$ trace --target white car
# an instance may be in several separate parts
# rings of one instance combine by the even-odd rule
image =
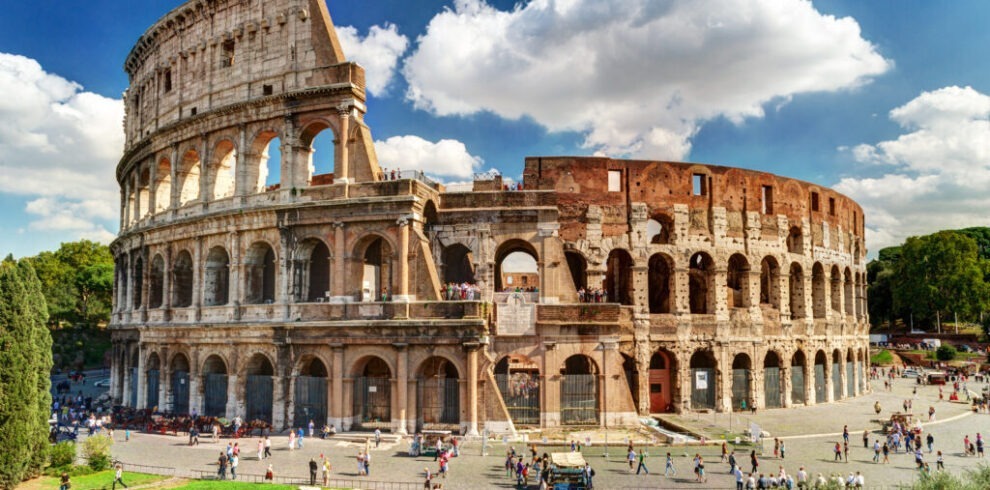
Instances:
[[[907,369],[902,373],[902,377],[907,378],[916,378],[921,377],[922,373],[916,370],[912,369]]]
[[[96,382],[94,384],[95,387],[109,387],[110,385],[110,380],[108,379],[104,379]]]

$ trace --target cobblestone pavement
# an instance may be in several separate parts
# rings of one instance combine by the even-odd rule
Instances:
[[[863,428],[878,429],[872,403],[879,399],[887,415],[912,393],[913,380],[898,380],[890,393],[875,392],[852,400],[819,406],[783,410],[767,410],[733,423],[753,421],[772,434],[786,436],[787,460],[762,457],[760,470],[777,472],[782,464],[789,473],[795,473],[803,464],[811,475],[862,471],[870,488],[891,488],[917,479],[913,456],[903,453],[892,454],[888,465],[872,464],[872,450],[863,447],[861,437]],[[599,445],[584,449],[586,458],[596,470],[596,488],[734,488],[734,483],[728,474],[728,465],[719,462],[718,447],[654,447],[649,449],[648,465],[653,473],[638,476],[630,472],[624,459],[624,447],[610,447],[607,459]],[[356,455],[363,445],[331,440],[306,439],[303,450],[287,450],[287,437],[277,435],[273,440],[273,458],[258,462],[256,454],[257,438],[239,440],[243,447],[240,474],[262,474],[270,462],[279,476],[308,476],[308,460],[326,453],[333,465],[335,477],[357,479]],[[129,442],[124,442],[122,430],[115,433],[114,456],[125,462],[178,468],[180,476],[192,470],[216,471],[215,461],[228,440],[222,439],[220,443],[203,442],[198,446],[187,446],[188,438],[134,433]],[[930,404],[936,406],[939,422],[924,424],[925,431],[935,434],[936,450],[943,449],[947,471],[960,472],[976,463],[975,458],[962,456],[962,438],[968,433],[972,439],[981,429],[990,432],[990,415],[966,412],[966,406],[937,401],[937,387],[920,387],[913,412],[924,413]],[[513,488],[515,483],[506,476],[503,467],[506,444],[499,442],[488,444],[488,456],[482,456],[480,441],[465,444],[461,456],[452,460],[445,489]],[[432,458],[406,456],[407,445],[403,443],[372,449],[371,480],[420,482],[424,468],[438,469]],[[850,462],[832,463],[832,445],[839,440],[843,423],[851,426]],[[705,457],[709,478],[706,484],[695,483],[690,460],[697,451]],[[663,477],[663,453],[673,453],[678,474],[672,478]],[[739,461],[749,470],[749,456],[740,454]],[[882,383],[874,383],[874,390],[882,390]],[[924,456],[934,465],[934,454]],[[772,453],[772,443],[768,443],[766,453]],[[514,443],[522,451],[525,443]],[[726,429],[729,417],[722,416]],[[690,416],[682,419],[689,422],[694,418]]]

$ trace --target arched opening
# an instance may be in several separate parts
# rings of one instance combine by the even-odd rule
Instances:
[[[609,254],[606,262],[607,266],[604,287],[608,300],[612,302],[617,302],[624,305],[632,305],[634,300],[633,295],[633,281],[632,270],[633,262],[631,257],[626,250],[618,249],[613,249]]]
[[[567,358],[561,371],[560,386],[560,397],[561,423],[565,425],[595,425],[599,424],[598,409],[598,368],[588,356],[577,354]]]
[[[707,314],[713,312],[714,308],[711,305],[711,293],[714,280],[714,263],[711,257],[707,254],[703,252],[698,252],[691,256],[689,263],[689,296],[690,310],[692,314]]]
[[[390,243],[380,236],[371,236],[361,242],[367,244],[361,253],[355,255],[362,258],[360,264],[361,268],[357,277],[362,277],[360,297],[362,301],[383,301],[390,297],[392,280],[392,264],[393,254]],[[358,249],[360,250],[360,243]]]
[[[171,205],[172,182],[171,169],[171,162],[166,158],[162,158],[158,163],[155,176],[155,195],[154,212],[157,213],[167,210]]]
[[[273,410],[273,385],[274,369],[272,363],[265,355],[258,353],[251,356],[246,366],[245,393],[246,421],[260,421],[271,423]]]
[[[856,384],[854,374],[855,367],[853,350],[851,348],[847,351],[845,369],[846,367],[846,393],[847,397],[852,397],[856,395]]]
[[[336,154],[335,147],[337,137],[326,123],[316,123],[306,128],[301,135],[302,144],[309,146],[309,161],[307,167],[310,173],[309,186],[333,184]]]
[[[444,248],[442,253],[443,275],[445,284],[461,284],[466,283],[471,284],[475,284],[475,270],[473,262],[473,254],[469,248],[464,245],[459,243],[455,243]]]
[[[626,381],[632,397],[634,406],[639,408],[639,391],[638,387],[639,383],[638,367],[634,358],[629,355],[624,353],[620,353],[623,360],[622,366]]]
[[[182,157],[177,174],[177,179],[179,183],[179,206],[183,206],[199,199],[200,189],[200,178],[201,166],[199,154],[194,150],[189,150]]]
[[[132,298],[133,302],[132,305],[133,309],[137,310],[141,308],[143,304],[143,290],[144,268],[144,263],[143,258],[139,257],[134,261],[131,284],[133,289]]]
[[[164,260],[161,255],[156,255],[152,261],[151,268],[149,272],[150,277],[149,292],[149,308],[160,308],[164,301]]]
[[[791,315],[791,319],[800,319],[806,317],[804,284],[802,267],[796,262],[791,264],[788,283],[789,291],[789,299]]]
[[[775,258],[768,256],[761,261],[760,288],[760,303],[769,305],[775,308],[780,308],[780,268]]]
[[[813,312],[814,318],[826,318],[826,304],[825,300],[826,282],[826,276],[822,264],[816,262],[813,267],[812,276],[812,294]]]
[[[570,274],[576,291],[582,296],[580,292],[585,289],[585,298],[587,294],[587,262],[583,255],[579,252],[573,251],[565,251],[565,256]]]
[[[189,388],[189,363],[188,359],[185,355],[180,353],[174,356],[171,362],[170,368],[171,374],[171,384],[169,405],[173,414],[188,414],[190,393]]]
[[[820,350],[816,353],[815,360],[814,371],[815,381],[814,385],[815,389],[815,403],[823,403],[827,401],[827,397],[826,360],[826,354]]]
[[[738,354],[733,358],[732,369],[732,406],[733,410],[744,410],[751,409],[753,400],[750,395],[752,362],[749,356],[745,354]]]
[[[295,379],[294,398],[294,426],[301,427],[307,425],[309,421],[313,421],[317,428],[327,423],[327,407],[328,395],[327,387],[328,371],[326,366],[319,358],[313,357],[303,362],[298,375]]]
[[[230,264],[229,256],[224,248],[220,246],[215,246],[209,250],[205,266],[204,282],[203,286],[204,290],[204,295],[203,302],[204,306],[213,306],[226,305],[229,300],[229,286]]]
[[[296,249],[296,258],[293,262],[293,292],[297,302],[324,302],[329,295],[330,285],[330,251],[328,247],[322,240],[312,238],[301,241]]]
[[[694,352],[690,360],[691,380],[691,408],[696,410],[701,409],[714,409],[716,400],[716,362],[714,356],[711,351],[698,350]]]
[[[510,355],[502,358],[495,364],[494,371],[497,385],[514,424],[518,426],[525,425],[540,425],[540,377],[538,365],[524,356]]]
[[[153,352],[149,356],[146,362],[146,408],[150,409],[154,412],[158,412],[159,398],[159,389],[161,362],[160,358],[157,353]]]
[[[657,214],[651,219],[647,221],[647,234],[649,243],[656,244],[670,244],[673,230],[673,219],[669,216],[665,214]]]
[[[674,361],[675,357],[670,352],[663,350],[659,350],[652,355],[649,367],[649,381],[650,413],[666,413],[673,412],[674,408],[672,395],[674,392],[673,380],[674,380],[673,374],[675,371]]]
[[[274,302],[275,296],[276,264],[274,251],[266,242],[255,242],[248,250],[245,260],[245,296],[244,301],[248,304],[269,304]]]
[[[137,191],[136,195],[136,199],[139,212],[136,218],[141,219],[151,215],[152,213],[150,198],[151,198],[150,192],[151,188],[150,171],[148,168],[143,168],[139,174]]]
[[[649,258],[648,271],[649,311],[654,314],[659,314],[672,313],[671,300],[674,287],[673,261],[670,257],[664,254],[655,254]]]
[[[460,421],[460,385],[458,371],[452,362],[445,358],[436,355],[425,360],[420,367],[417,383],[417,405],[421,410],[417,421],[420,428],[424,429],[456,426]]]
[[[257,163],[249,164],[247,169],[246,181],[249,188],[248,192],[256,194],[280,189],[282,153],[281,142],[277,132],[271,131],[263,131],[257,137],[252,147],[252,154],[258,157]]]
[[[749,298],[750,294],[749,279],[750,266],[747,259],[741,254],[736,253],[729,257],[726,279],[726,284],[728,295],[730,305],[735,308],[744,308],[749,307]]]
[[[435,203],[431,200],[426,202],[423,208],[423,227],[425,233],[426,231],[428,238],[432,234],[439,221],[437,209]]]
[[[787,248],[789,253],[796,254],[803,254],[803,233],[800,227],[796,226],[791,226],[787,239]]]
[[[833,392],[833,400],[836,401],[842,399],[842,355],[838,349],[833,352],[832,359],[831,380]]]
[[[765,406],[768,408],[779,408],[783,406],[783,398],[782,379],[780,373],[781,363],[780,358],[776,352],[772,351],[768,351],[764,360],[764,394]]]
[[[496,291],[502,292],[521,291],[538,291],[540,282],[538,265],[539,257],[532,245],[524,240],[510,240],[500,245],[496,253],[496,269],[495,273]]]
[[[852,317],[856,317],[856,307],[853,296],[853,275],[850,269],[846,268],[844,275],[844,312],[846,316]]]
[[[838,314],[842,314],[842,278],[838,266],[833,266],[831,270],[831,287],[830,302],[832,311]]]
[[[353,427],[364,429],[389,429],[391,420],[391,370],[385,361],[377,357],[370,357],[358,368],[353,381]]]
[[[193,264],[190,252],[183,250],[177,254],[172,272],[172,281],[173,297],[172,306],[178,308],[191,306],[192,302],[193,284]]]
[[[805,355],[802,350],[798,350],[791,356],[791,398],[792,404],[805,404],[807,400],[805,394],[806,387],[805,380],[805,368],[806,360]]]
[[[210,355],[203,364],[203,397],[204,403],[202,415],[210,417],[222,417],[226,416],[226,409],[228,398],[228,371],[227,366],[223,359],[217,355]]]
[[[221,140],[214,149],[212,161],[209,174],[210,182],[209,194],[211,199],[216,200],[234,196],[235,191],[236,173],[236,149],[233,143],[229,140]]]
[[[114,303],[117,309],[122,311],[127,309],[128,306],[126,293],[130,276],[128,263],[126,255],[121,255],[115,262],[114,274],[116,299]]]

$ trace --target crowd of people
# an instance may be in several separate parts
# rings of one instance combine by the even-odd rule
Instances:
[[[480,298],[480,289],[476,284],[465,282],[461,283],[451,282],[446,284],[445,288],[443,290],[444,300],[451,301],[462,301],[464,300],[473,301]]]
[[[608,296],[608,292],[600,288],[592,288],[586,289],[582,287],[578,291],[579,302],[584,303],[607,303],[609,299]]]

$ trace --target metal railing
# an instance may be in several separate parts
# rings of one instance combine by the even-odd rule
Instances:
[[[414,482],[401,482],[374,480],[329,478],[328,486],[334,488],[368,489],[385,490],[419,490],[423,484]],[[256,483],[266,483],[270,482],[278,484],[295,485],[310,485],[310,478],[294,476],[274,476],[272,480],[266,480],[263,474],[238,473],[236,481]],[[204,480],[220,480],[217,471],[203,470],[191,470],[195,479]],[[317,485],[322,485],[322,478],[315,479]]]

